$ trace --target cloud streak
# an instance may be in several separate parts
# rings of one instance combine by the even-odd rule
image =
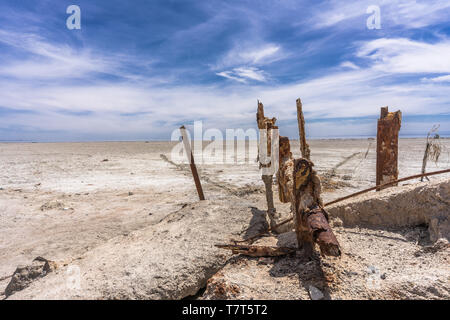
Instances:
[[[446,39],[436,43],[426,43],[403,38],[397,38],[393,39],[385,38],[382,38],[365,43],[358,51],[356,57],[370,59],[373,64],[373,68],[384,72],[395,73],[450,73],[450,41]]]

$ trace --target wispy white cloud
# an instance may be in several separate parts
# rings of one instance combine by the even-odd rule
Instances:
[[[0,42],[13,47],[20,52],[29,54],[28,58],[15,59],[13,58],[8,61],[4,61],[0,67],[0,75],[5,76],[28,79],[51,78],[62,78],[67,77],[78,78],[92,72],[106,72],[114,69],[115,65],[112,60],[97,57],[88,50],[75,50],[66,45],[55,45],[48,42],[34,34],[24,34],[10,31],[0,30]]]
[[[242,83],[247,83],[248,80],[263,82],[268,81],[268,73],[262,70],[261,68],[276,61],[286,58],[287,54],[282,50],[281,46],[271,43],[267,43],[262,45],[236,45],[223,56],[219,60],[216,65],[212,66],[212,70],[218,70],[217,75]]]
[[[268,64],[281,59],[286,56],[282,49],[280,45],[269,43],[266,44],[259,45],[255,44],[239,44],[235,46],[230,50],[221,58],[219,60],[215,68],[223,68],[242,65],[263,65]]]
[[[356,70],[360,69],[360,67],[358,67],[355,63],[348,61],[346,61],[340,64],[341,69],[342,68],[346,68]]]
[[[381,106],[401,109],[405,115],[448,113],[450,98],[447,93],[449,86],[442,83],[421,83],[390,85],[385,84],[385,79],[375,70],[350,70],[287,85],[267,86],[182,86],[167,88],[121,83],[113,85],[106,85],[99,83],[88,86],[72,86],[56,85],[44,88],[32,85],[9,84],[2,80],[0,86],[8,93],[0,96],[0,105],[18,109],[34,110],[37,114],[16,114],[0,118],[0,128],[6,128],[12,123],[18,125],[31,127],[41,131],[50,130],[78,133],[105,134],[109,132],[114,136],[123,133],[145,135],[170,139],[170,132],[178,127],[180,122],[188,123],[194,120],[203,119],[206,127],[226,128],[247,127],[254,127],[254,115],[257,98],[262,99],[269,114],[276,115],[280,121],[289,121],[295,119],[295,99],[301,97],[304,103],[304,108],[307,119],[317,119],[376,116]],[[309,134],[322,136],[335,134],[340,121],[335,120],[335,124],[322,125],[314,124],[315,131]],[[347,125],[338,131],[353,135],[355,127]],[[93,112],[87,116],[77,116],[75,112],[82,112],[87,110]],[[283,133],[295,136],[295,131]]]
[[[387,2],[391,5],[385,10],[393,24],[402,25],[411,28],[421,28],[446,21],[450,14],[450,3],[446,0],[426,0],[418,1],[402,0],[397,3]]]
[[[239,68],[235,68],[229,71],[225,71],[217,73],[216,74],[223,77],[243,83],[247,83],[248,80],[252,80],[256,81],[265,82],[267,81],[267,78],[264,72],[254,67],[241,67]]]
[[[154,61],[147,60],[144,64],[139,59],[135,59],[130,55],[126,56],[122,54],[112,54],[106,55],[100,52],[95,52],[88,48],[79,48],[75,49],[69,45],[52,43],[41,37],[35,34],[29,33],[21,33],[10,31],[0,29],[0,43],[13,48],[17,52],[21,53],[21,58],[10,57],[3,60],[0,66],[0,76],[11,77],[26,80],[49,80],[80,79],[91,76],[95,73],[103,73],[117,76],[132,80],[138,80],[140,77],[134,74],[124,71],[123,65],[129,63],[147,70]]]
[[[233,71],[222,71],[224,72],[220,72],[216,73],[216,75],[232,80],[234,80],[242,83],[246,83],[246,80],[244,79],[233,75]]]
[[[367,0],[347,3],[336,0],[323,3],[318,5],[315,13],[310,16],[308,25],[312,26],[312,28],[322,28],[335,26],[342,23],[346,23],[360,17],[361,25],[353,26],[357,28],[365,27],[365,23],[370,14],[366,13],[367,8],[372,5],[378,5],[381,10],[381,17],[382,25],[391,26],[402,26],[408,28],[421,28],[438,23],[441,23],[447,19],[450,13],[450,3],[446,0],[401,0],[397,1],[385,0],[377,0],[379,1]]]
[[[450,41],[446,40],[431,44],[432,43],[419,42],[404,38],[397,38],[393,39],[385,38],[382,38],[364,43],[357,52],[357,56],[361,58],[368,58],[373,64],[373,68],[384,72],[395,73],[443,73],[450,72]]]
[[[0,128],[7,128],[13,123],[18,126],[32,128],[38,131],[50,130],[79,133],[124,135],[158,136],[168,139],[172,130],[181,123],[204,118],[205,126],[221,128],[230,127],[253,127],[256,98],[260,98],[265,104],[268,114],[274,114],[282,121],[295,119],[295,99],[301,97],[304,103],[305,112],[308,119],[325,119],[329,118],[362,117],[378,114],[379,107],[388,105],[392,108],[400,108],[406,115],[448,113],[449,102],[447,76],[437,77],[435,81],[410,83],[386,84],[386,80],[392,77],[393,72],[404,72],[402,58],[410,62],[411,46],[421,48],[427,52],[436,52],[431,45],[396,39],[382,39],[362,44],[358,54],[359,58],[369,59],[373,64],[366,68],[358,68],[351,62],[344,62],[339,69],[327,75],[287,84],[240,86],[227,86],[183,85],[164,87],[154,85],[151,81],[130,84],[126,79],[113,83],[94,79],[87,85],[73,85],[61,83],[48,84],[44,86],[26,81],[12,81],[0,79],[1,88],[0,105],[17,110],[31,110],[35,113],[16,113],[0,118]],[[255,67],[237,67],[219,75],[242,82],[251,80],[262,83],[267,79],[263,72]],[[310,134],[323,136],[327,134],[332,135],[337,131],[331,127],[314,125],[310,129],[317,128]],[[417,72],[434,72],[436,67],[425,65],[411,68]],[[354,126],[347,125],[338,132],[353,132]],[[88,111],[88,116],[76,115]],[[374,49],[377,59],[372,56]],[[387,49],[392,46],[399,49]]]
[[[429,78],[422,78],[422,81],[427,82],[450,82],[450,75],[443,75],[445,76],[441,76]]]

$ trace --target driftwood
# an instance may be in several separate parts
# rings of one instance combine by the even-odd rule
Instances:
[[[401,125],[401,111],[391,112],[388,111],[388,107],[381,108],[381,113],[377,128],[377,149],[376,172],[376,185],[380,185],[389,182],[394,181],[398,179],[398,136]],[[376,189],[381,191],[381,188]]]
[[[215,246],[219,248],[231,250],[235,254],[241,254],[254,257],[259,257],[272,256],[270,257],[286,255],[296,252],[294,248],[283,247],[261,246],[246,245],[230,244],[216,244]]]

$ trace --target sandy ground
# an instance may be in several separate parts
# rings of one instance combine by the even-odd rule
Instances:
[[[112,142],[108,143],[0,143],[0,280],[0,294],[7,285],[9,278],[18,265],[26,264],[39,255],[55,261],[71,261],[114,239],[151,226],[156,229],[163,218],[198,201],[190,172],[185,166],[177,167],[170,163],[170,152],[174,144],[166,142]],[[374,185],[375,177],[375,140],[315,140],[310,142],[315,169],[324,177],[325,201]],[[199,165],[206,197],[211,200],[243,199],[262,212],[265,208],[263,186],[256,162],[252,159],[247,164],[233,165]],[[339,238],[351,252],[368,262],[360,264],[363,270],[374,259],[375,265],[378,253],[371,257],[366,257],[371,251],[358,250],[358,243],[369,244],[380,236],[377,232],[358,228],[336,227]],[[424,139],[401,139],[399,147],[399,169],[401,177],[420,172],[425,143]],[[383,241],[383,247],[389,248],[398,244],[408,246],[400,250],[407,255],[422,250],[427,241],[420,243],[407,237],[408,232],[426,232],[426,227],[417,229],[385,231],[390,241]],[[428,253],[411,258],[418,264],[427,265],[444,262],[441,270],[448,279],[450,274],[445,252],[434,256]],[[260,296],[255,292],[238,297],[287,298],[307,298],[294,282],[294,292],[286,297],[274,289],[267,295]],[[443,139],[445,149],[437,166],[430,162],[428,171],[449,168],[450,139]],[[367,293],[352,294],[350,289],[334,295],[335,298],[371,298]],[[278,279],[271,272],[261,272],[260,276],[268,282]],[[277,207],[285,216],[289,215],[287,206],[277,202]],[[449,297],[448,292],[440,290],[436,297]],[[294,141],[291,147],[297,157],[298,146]],[[260,266],[255,259],[249,259],[248,263]],[[361,274],[366,271],[346,271]],[[382,299],[392,296],[377,295]],[[406,296],[398,293],[399,299]]]

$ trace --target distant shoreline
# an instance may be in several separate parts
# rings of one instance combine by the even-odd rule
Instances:
[[[147,143],[170,142],[176,142],[178,141],[162,140],[101,140],[79,141],[44,141],[22,140],[0,140],[0,143],[54,143]],[[376,140],[376,137],[369,136],[367,137],[313,137],[308,138],[308,140],[318,141],[335,140]],[[399,140],[418,139],[426,139],[426,136],[400,136]],[[440,139],[450,139],[450,136],[440,136]],[[290,139],[290,141],[298,141],[298,139]],[[203,141],[207,142],[207,140]],[[213,140],[208,140],[209,141]]]

